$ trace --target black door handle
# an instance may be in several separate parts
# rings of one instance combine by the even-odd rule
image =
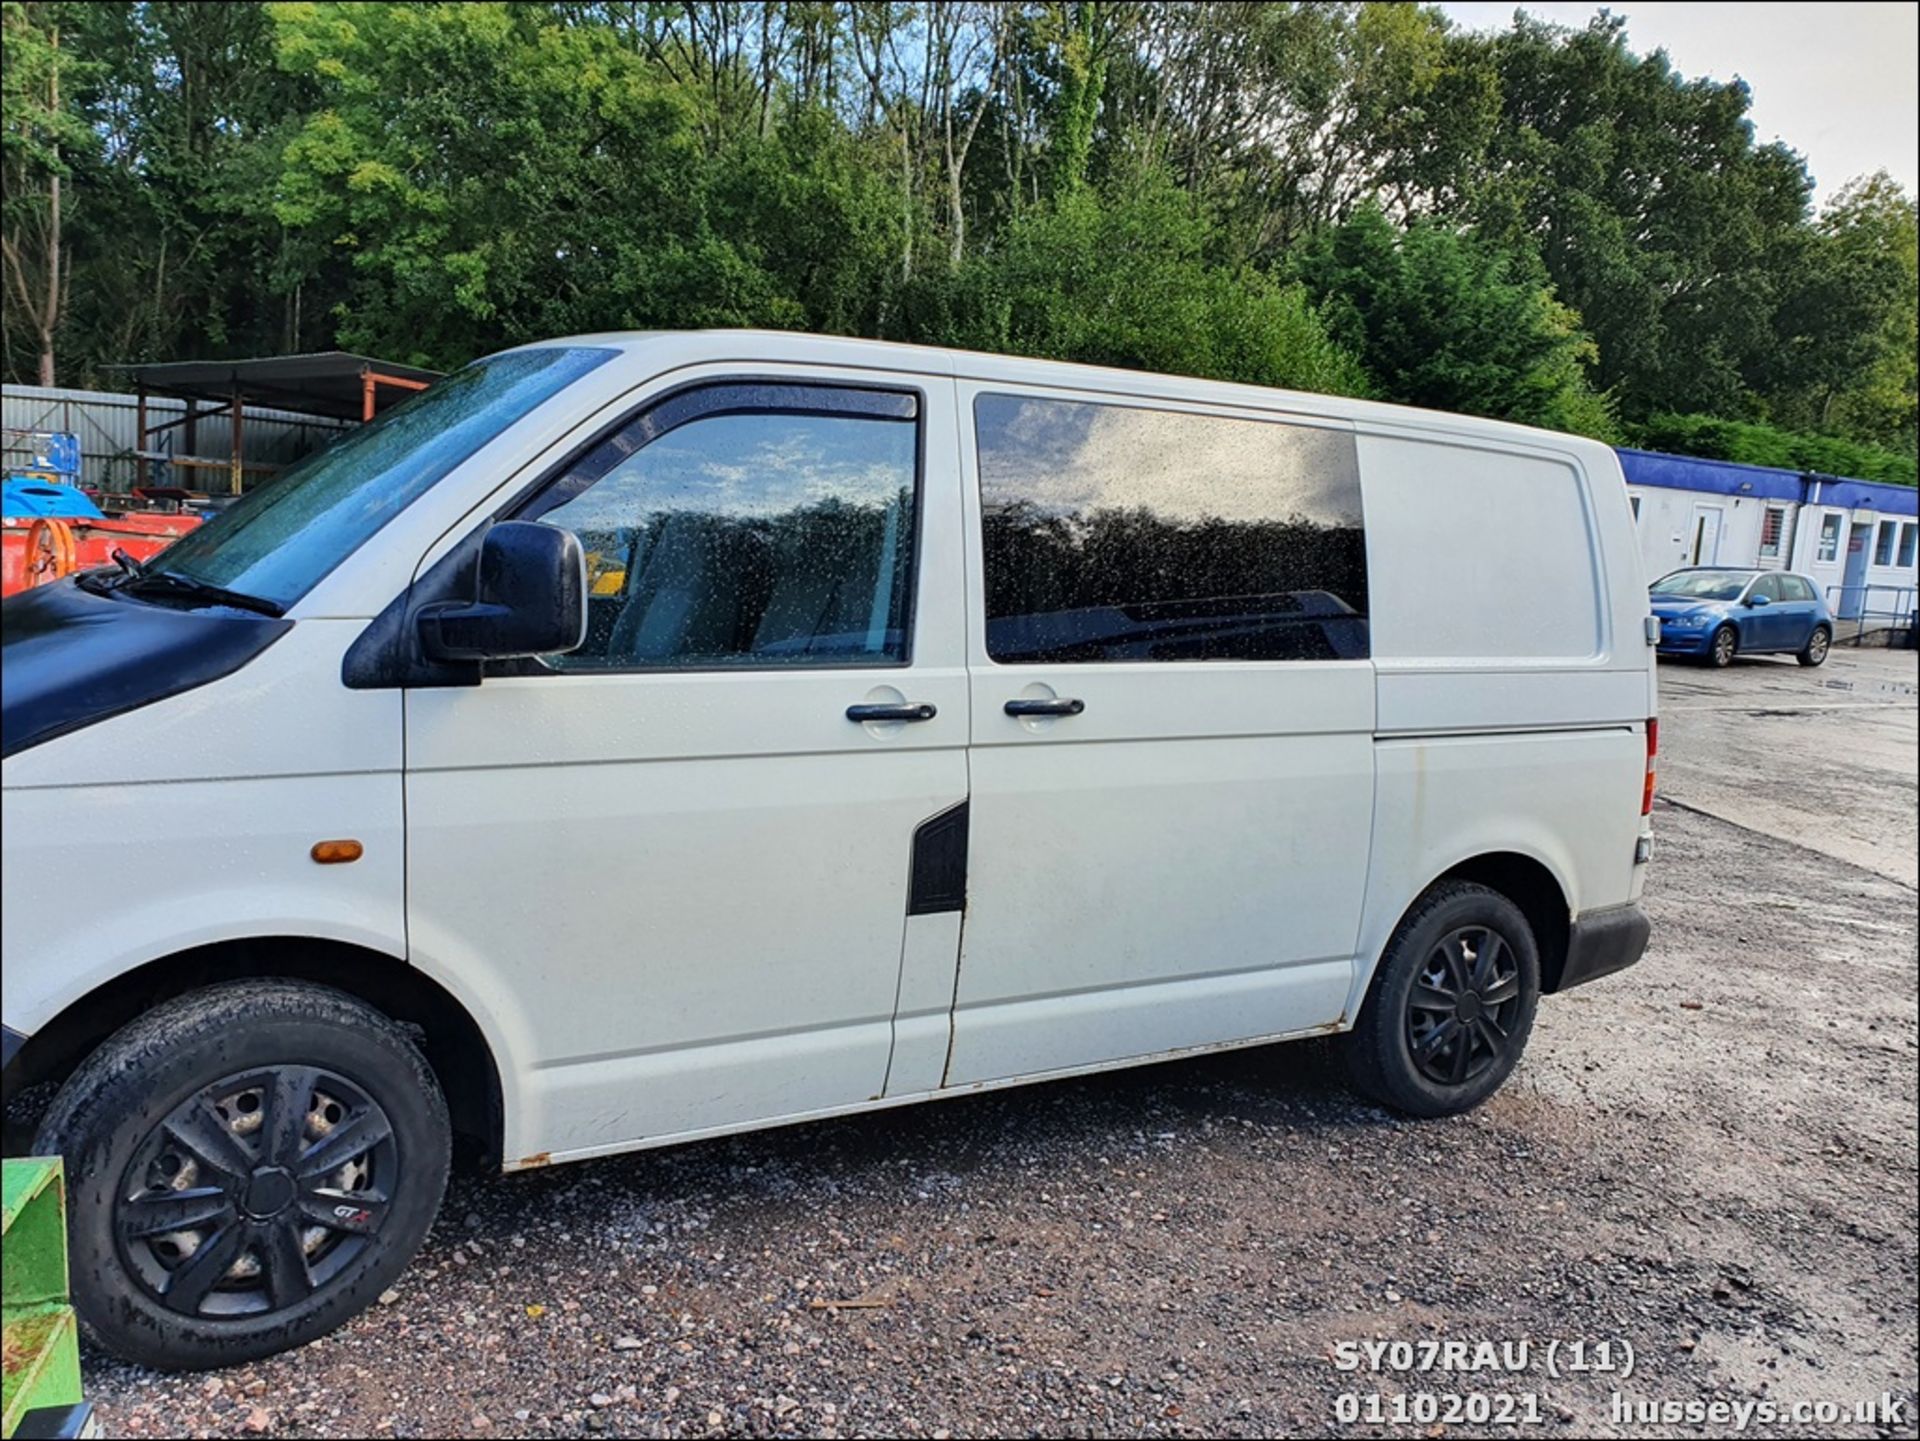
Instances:
[[[1049,699],[1015,699],[1006,701],[1003,708],[1007,715],[1015,717],[1050,717],[1079,715],[1085,710],[1085,703],[1077,698],[1053,698]]]
[[[855,704],[847,707],[846,716],[850,721],[866,723],[889,721],[918,722],[932,720],[938,712],[933,703],[902,702],[894,703]]]

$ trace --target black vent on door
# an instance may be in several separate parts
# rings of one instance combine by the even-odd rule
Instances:
[[[924,821],[914,833],[908,905],[908,915],[931,914],[963,910],[965,905],[969,821],[968,804],[963,802]]]

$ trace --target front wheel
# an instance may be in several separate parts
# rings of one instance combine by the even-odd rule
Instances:
[[[1709,664],[1715,668],[1725,668],[1730,666],[1738,650],[1738,638],[1733,626],[1723,626],[1716,631],[1711,639],[1707,657]]]
[[[190,993],[145,1013],[104,1042],[65,1083],[42,1122],[35,1152],[64,1156],[68,1186],[73,1304],[102,1347],[126,1359],[165,1369],[201,1369],[253,1360],[303,1344],[353,1317],[397,1277],[424,1238],[439,1206],[451,1156],[448,1114],[435,1077],[406,1032],[386,1016],[336,990],[285,980],[231,982]]]
[[[1796,654],[1796,659],[1801,666],[1810,667],[1820,666],[1827,659],[1831,644],[1831,630],[1824,625],[1816,627],[1804,648]]]
[[[1356,1090],[1384,1104],[1419,1117],[1450,1116],[1473,1108],[1497,1090],[1516,1065],[1528,1039],[1541,987],[1537,944],[1524,914],[1508,898],[1482,885],[1447,881],[1429,890],[1400,924],[1385,949],[1358,1022],[1345,1041],[1348,1075]]]

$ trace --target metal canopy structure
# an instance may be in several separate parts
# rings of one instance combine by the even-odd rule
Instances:
[[[248,403],[306,414],[364,422],[413,393],[428,388],[442,373],[342,351],[231,360],[163,362],[107,367],[130,377],[138,399],[138,465],[140,486],[146,486],[148,461],[160,459],[189,468],[228,471],[233,494],[243,489],[243,471],[264,468],[243,464],[242,441],[245,408]],[[232,452],[224,461],[195,456],[196,423],[203,415],[232,415]],[[187,401],[186,417],[149,427],[146,400],[153,393]],[[150,437],[177,426],[183,427],[186,455],[163,454],[150,449]],[[209,402],[212,408],[200,411],[198,402]]]

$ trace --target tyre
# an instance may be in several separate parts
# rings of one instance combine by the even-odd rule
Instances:
[[[443,1194],[450,1156],[450,1123],[439,1085],[405,1030],[387,1017],[339,991],[304,983],[257,979],[207,987],[150,1010],[105,1041],[62,1086],[43,1119],[34,1150],[66,1159],[72,1298],[81,1321],[102,1347],[123,1358],[163,1369],[201,1369],[253,1360],[303,1344],[356,1315],[399,1275],[428,1232]]]
[[[1738,635],[1731,625],[1723,625],[1712,636],[1707,654],[1708,664],[1716,669],[1730,666],[1738,650]]]
[[[1803,667],[1816,667],[1822,665],[1827,659],[1831,644],[1831,629],[1823,624],[1815,628],[1806,645],[1796,655],[1797,662]]]
[[[1491,1095],[1514,1069],[1530,1033],[1539,996],[1540,972],[1537,944],[1525,916],[1507,897],[1470,882],[1444,882],[1429,890],[1402,921],[1384,951],[1356,1026],[1346,1039],[1346,1071],[1356,1090],[1383,1104],[1418,1117],[1440,1117],[1468,1111]]]

